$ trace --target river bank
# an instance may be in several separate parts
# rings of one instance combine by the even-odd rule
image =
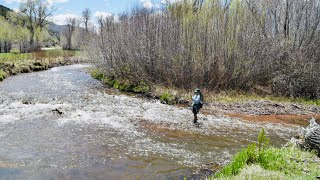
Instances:
[[[300,99],[294,99],[282,97],[265,96],[261,96],[254,94],[244,94],[239,93],[238,96],[235,92],[229,93],[215,93],[204,89],[203,93],[205,97],[205,104],[200,113],[218,116],[225,116],[242,119],[250,121],[263,122],[279,123],[306,126],[311,118],[315,118],[317,122],[320,122],[320,111],[319,100],[315,101]],[[132,85],[128,82],[124,83],[113,79],[107,78],[103,73],[96,69],[91,69],[90,74],[95,78],[99,80],[103,83],[109,86],[124,92],[134,93],[138,97],[142,97],[150,99],[159,99],[162,103],[174,105],[180,107],[187,107],[191,105],[191,98],[193,90],[191,88],[189,91],[178,89],[168,88],[157,85],[144,85],[147,87],[140,87],[140,85]],[[132,90],[137,86],[139,86],[138,91]]]
[[[31,53],[19,54],[21,53],[4,53],[0,54],[0,81],[2,81],[6,78],[10,76],[15,75],[22,73],[26,73],[38,71],[47,70],[53,67],[68,65],[79,63],[84,63],[85,61],[83,57],[79,56],[76,52],[70,51],[65,51],[57,49],[52,49],[48,50],[42,50],[37,52]]]
[[[251,122],[225,116],[224,117],[201,113],[199,114],[200,122],[199,127],[193,126],[191,110],[185,107],[167,105],[150,98],[136,98],[137,94],[125,95],[106,86],[86,73],[87,65],[78,64],[69,66],[56,67],[49,70],[11,76],[0,83],[0,162],[4,167],[0,175],[5,178],[54,179],[62,178],[77,179],[92,179],[100,177],[104,179],[126,179],[130,178],[137,179],[181,179],[185,177],[193,177],[193,173],[202,165],[214,162],[219,166],[230,159],[236,152],[255,141],[260,129],[264,128],[270,135],[270,144],[279,147],[295,134],[300,128],[295,125]]]
[[[209,97],[200,113],[204,115],[210,115],[218,117],[227,117],[244,120],[253,123],[261,123],[284,124],[302,127],[308,125],[311,118],[315,118],[318,123],[320,122],[320,107],[315,102],[298,99],[273,98],[272,101],[270,97],[266,98],[259,96],[248,96],[233,98],[227,96],[222,97],[208,92]],[[305,177],[318,177],[317,164],[319,160],[314,153],[308,153],[293,146],[287,147],[282,147],[287,143],[283,143],[280,147],[276,148],[272,147],[266,150],[266,155],[260,155],[270,159],[264,160],[269,164],[287,162],[285,171],[281,171],[281,168],[268,170],[262,163],[262,165],[251,163],[245,166],[247,160],[242,160],[245,162],[234,162],[238,156],[242,156],[243,152],[247,153],[246,148],[237,153],[230,162],[232,164],[220,164],[215,162],[200,166],[194,171],[194,175],[189,177],[191,179],[202,177],[210,177],[209,179],[215,179],[209,175],[221,171],[233,171],[227,169],[234,166],[232,163],[238,163],[242,164],[238,170],[242,174],[228,172],[216,177],[220,179],[257,178],[269,176],[270,179],[279,178],[286,179],[294,177],[304,177],[303,173],[311,172],[309,175],[305,174]],[[155,87],[149,87],[150,91],[134,95],[134,96],[150,99],[157,99],[166,104],[171,104],[177,107],[188,107],[192,103],[185,97],[192,96],[192,92],[186,92],[182,90],[175,90],[157,86]],[[157,132],[166,132],[167,127],[151,126],[143,126]],[[104,82],[104,76],[100,74],[97,79],[110,86],[113,85]],[[181,132],[175,132],[168,136],[180,137]],[[291,171],[296,171],[297,173],[287,175]],[[281,159],[281,162],[276,158],[272,159],[275,156]],[[200,119],[200,121],[205,121],[205,118]],[[124,88],[119,91],[126,91]],[[257,154],[254,158],[259,158]],[[116,87],[114,89],[120,89]],[[297,166],[301,168],[295,168]]]

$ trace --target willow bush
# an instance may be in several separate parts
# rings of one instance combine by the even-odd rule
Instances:
[[[160,12],[138,8],[119,16],[118,21],[113,17],[99,18],[99,33],[94,35],[87,44],[88,55],[110,76],[137,82],[144,81],[173,86],[180,88],[203,87],[213,90],[237,90],[248,91],[258,85],[271,88],[274,94],[315,99],[320,97],[320,84],[319,79],[320,65],[320,31],[319,27],[320,17],[320,0],[303,1],[299,0],[236,0],[223,2],[219,0],[205,0],[201,3],[195,3],[186,0],[179,3],[171,4]]]

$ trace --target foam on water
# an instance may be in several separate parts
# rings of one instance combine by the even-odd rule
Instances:
[[[7,123],[16,121],[21,120],[28,120],[37,118],[45,116],[52,115],[52,110],[58,109],[61,108],[66,108],[70,107],[70,104],[56,104],[52,103],[46,104],[41,103],[29,104],[25,104],[20,101],[13,101],[15,102],[8,103],[4,103],[0,105],[0,123]]]
[[[19,120],[19,118],[13,115],[0,115],[0,123],[6,124],[11,123],[12,123],[17,120]]]
[[[265,128],[267,133],[271,135],[271,143],[278,145],[282,143],[294,132],[299,131],[297,126],[266,123],[255,123],[227,117],[199,114],[200,127],[192,125],[193,115],[190,108],[183,108],[161,104],[160,101],[142,99],[116,94],[112,95],[102,92],[102,85],[85,73],[82,69],[89,66],[77,65],[54,68],[48,71],[10,77],[0,84],[0,126],[3,130],[0,135],[0,161],[2,157],[25,159],[31,169],[37,169],[50,163],[53,167],[62,167],[66,169],[83,168],[104,164],[102,169],[119,171],[118,164],[110,164],[106,167],[106,162],[115,161],[120,158],[124,159],[134,156],[142,157],[141,161],[149,157],[155,157],[169,167],[173,169],[186,166],[193,167],[213,161],[221,163],[227,160],[237,151],[248,144],[254,142],[261,128]],[[127,167],[125,159],[122,166],[134,171],[138,169]],[[150,168],[159,168],[151,163]],[[130,160],[139,163],[138,161]]]

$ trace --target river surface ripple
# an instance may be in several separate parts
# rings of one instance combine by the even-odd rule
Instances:
[[[86,73],[87,65],[72,65],[63,67],[58,67],[45,71],[19,75],[11,77],[0,83],[0,179],[127,179],[181,179],[185,176],[190,177],[194,169],[200,165],[212,162],[221,164],[229,160],[232,155],[240,149],[255,141],[260,130],[264,127],[271,140],[271,144],[278,147],[284,143],[299,130],[297,126],[266,123],[253,123],[231,118],[200,114],[199,118],[201,123],[199,127],[192,126],[192,117],[191,109],[165,105],[155,100],[148,100],[120,94],[111,90],[106,91],[106,87]]]

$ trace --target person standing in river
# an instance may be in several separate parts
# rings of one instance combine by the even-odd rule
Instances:
[[[202,107],[203,105],[203,96],[200,90],[201,89],[196,88],[194,92],[194,96],[192,98],[192,111],[194,115],[194,119],[193,123],[196,124],[198,119],[197,116],[197,114]]]

